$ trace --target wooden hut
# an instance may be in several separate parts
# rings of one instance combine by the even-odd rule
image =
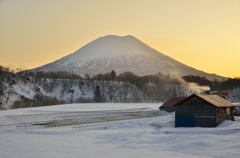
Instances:
[[[215,127],[227,119],[232,120],[234,119],[233,114],[233,110],[234,106],[232,103],[217,95],[198,95],[194,94],[178,102],[174,105],[176,113],[175,114],[175,127]]]

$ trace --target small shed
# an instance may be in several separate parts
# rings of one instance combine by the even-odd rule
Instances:
[[[166,101],[163,105],[158,108],[161,110],[163,110],[169,112],[174,112],[175,111],[175,107],[177,104],[178,103],[183,100],[187,98],[185,97],[176,97],[172,98]]]
[[[232,103],[217,95],[198,95],[194,94],[178,102],[174,105],[176,113],[175,114],[175,127],[215,127],[221,123],[225,120],[234,120],[233,112],[233,108],[235,107]]]

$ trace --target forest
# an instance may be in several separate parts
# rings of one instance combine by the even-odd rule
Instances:
[[[195,76],[185,76],[181,78],[177,78],[169,75],[164,75],[160,73],[154,75],[142,76],[138,76],[130,72],[126,72],[118,74],[113,70],[110,73],[93,75],[86,74],[82,76],[69,72],[42,72],[24,71],[20,69],[14,70],[6,67],[0,66],[0,109],[13,108],[18,108],[38,106],[43,106],[68,103],[106,102],[163,102],[172,97],[177,97],[191,95],[189,94],[202,92],[203,90],[199,91],[196,87],[192,87],[189,83],[196,83],[200,86],[209,86],[211,90],[225,90],[229,91],[231,98],[229,99],[239,100],[238,92],[240,85],[240,78],[228,79],[222,82],[216,81],[210,81],[203,77]]]

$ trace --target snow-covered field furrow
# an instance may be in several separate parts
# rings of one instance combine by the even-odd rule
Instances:
[[[92,111],[88,111],[70,112],[52,113],[21,115],[9,115],[0,117],[0,128],[11,126],[21,127],[38,126],[48,127],[65,126],[79,125],[86,124],[100,123],[113,121],[117,121],[135,119],[154,117],[158,116],[160,115],[159,110],[155,110],[147,108],[135,108],[137,109],[118,110],[114,110]]]

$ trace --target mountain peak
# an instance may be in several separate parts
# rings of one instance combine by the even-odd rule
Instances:
[[[135,36],[131,35],[120,36],[116,35],[107,35],[103,36],[95,40],[102,39],[106,39],[104,40],[109,39],[113,40],[116,39],[122,40],[131,39],[138,40]]]
[[[103,38],[137,38],[132,35],[126,35],[122,36],[111,34],[107,35],[101,37]]]
[[[122,36],[125,38],[130,38],[137,39],[135,36],[131,35]]]

